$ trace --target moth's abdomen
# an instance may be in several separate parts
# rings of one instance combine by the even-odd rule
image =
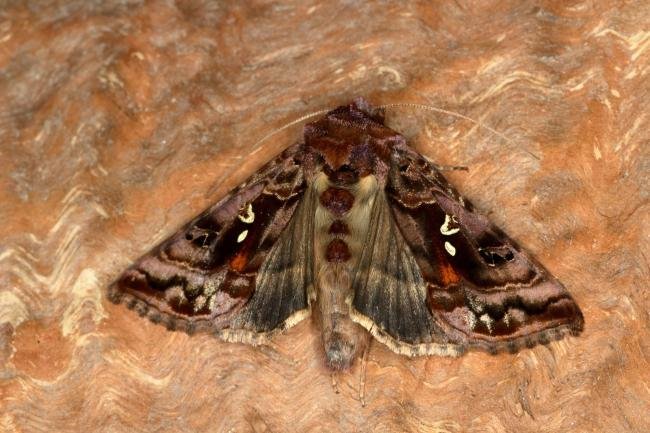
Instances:
[[[339,238],[335,238],[330,241],[326,248],[325,257],[326,261],[330,263],[342,263],[346,262],[351,258],[351,254],[348,246],[346,242]]]
[[[348,212],[349,212],[353,205],[355,200],[354,194],[347,189],[330,186],[320,194],[320,202],[323,207],[334,216],[339,218],[343,216]]]
[[[351,253],[348,245],[345,239],[350,235],[350,231],[344,218],[354,205],[355,197],[353,193],[347,189],[330,186],[319,194],[319,202],[326,214],[323,228],[329,224],[326,234],[326,238],[331,238],[327,244],[324,255],[326,261],[330,263],[344,263],[351,259]],[[328,222],[331,217],[332,221]]]
[[[327,361],[330,367],[336,369],[347,369],[365,348],[369,337],[365,330],[350,319],[350,299],[352,295],[352,279],[368,229],[368,220],[377,189],[377,183],[373,176],[367,176],[356,182],[342,185],[331,181],[323,172],[316,176],[313,186],[318,199],[315,215],[315,261],[317,302],[316,315],[320,320]]]
[[[368,220],[378,188],[376,178],[371,175],[360,178],[357,182],[344,185],[334,184],[326,174],[321,172],[316,176],[313,184],[318,200],[315,217],[315,237],[316,261],[317,267],[324,262],[335,263],[347,263],[349,269],[354,269],[358,257],[368,229]]]

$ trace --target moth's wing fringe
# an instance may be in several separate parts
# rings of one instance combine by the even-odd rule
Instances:
[[[378,327],[371,319],[352,309],[350,315],[353,321],[365,328],[374,338],[386,346],[395,353],[412,357],[432,355],[440,356],[457,357],[462,355],[468,351],[483,351],[493,355],[501,353],[515,353],[525,348],[532,348],[539,345],[547,345],[553,341],[557,341],[569,336],[578,336],[582,331],[582,325],[573,323],[547,329],[537,333],[499,342],[491,341],[473,341],[468,344],[440,343],[431,343],[411,344],[397,340]]]
[[[505,352],[510,353],[515,353],[526,348],[532,348],[539,345],[547,345],[554,341],[561,340],[568,336],[578,336],[582,331],[582,326],[570,323],[541,331],[530,335],[526,335],[504,341],[494,341],[486,342],[474,340],[469,344],[469,350],[478,350],[487,352],[494,355]]]
[[[360,325],[364,328],[377,340],[385,345],[395,353],[412,357],[430,355],[454,357],[461,356],[465,351],[465,346],[452,343],[430,343],[412,344],[400,341],[392,337],[381,329],[369,318],[351,308],[350,313],[352,320]]]
[[[171,331],[180,331],[190,335],[198,333],[210,333],[219,339],[227,342],[242,343],[253,345],[266,345],[274,335],[292,327],[310,316],[311,312],[309,308],[296,311],[277,327],[267,332],[258,332],[242,329],[219,328],[209,320],[188,320],[160,312],[142,300],[130,294],[118,289],[115,285],[111,285],[107,293],[107,297],[113,304],[121,304],[134,311],[141,317],[145,317],[153,323],[162,325]]]

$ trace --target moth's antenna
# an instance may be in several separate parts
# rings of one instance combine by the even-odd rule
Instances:
[[[412,103],[392,103],[378,106],[378,108],[407,107],[422,109],[454,116],[471,122],[483,128],[500,137],[507,142],[511,144],[516,144],[502,133],[486,125],[479,121],[459,113],[437,107],[424,104]],[[523,150],[534,158],[540,160],[538,156],[524,148]]]
[[[271,132],[266,135],[260,139],[253,145],[252,150],[256,149],[260,144],[276,134],[310,118],[327,113],[332,109],[324,109],[318,111],[307,114],[287,123]]]

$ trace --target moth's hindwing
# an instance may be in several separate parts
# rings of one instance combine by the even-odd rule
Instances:
[[[433,318],[427,306],[426,284],[416,261],[394,221],[384,191],[379,191],[374,201],[370,225],[353,282],[353,291],[351,315],[353,320],[365,327],[375,338],[385,344],[395,352],[411,356],[428,354],[447,355],[459,355],[463,349],[456,341],[450,340]]]
[[[431,163],[407,146],[396,146],[393,154],[384,197],[375,201],[377,207],[354,284],[353,318],[396,352],[413,355],[424,354],[458,355],[468,348],[477,348],[491,352],[510,351],[560,338],[567,334],[579,334],[583,327],[583,317],[577,305],[563,286],[538,263],[485,217],[475,212],[469,201],[463,200]]]
[[[198,330],[212,330],[226,340],[253,342],[264,337],[265,333],[294,324],[308,313],[307,291],[312,283],[312,225],[310,215],[313,211],[313,200],[304,200],[307,188],[302,169],[303,146],[297,145],[288,149],[228,195],[137,261],[109,288],[109,299],[123,303],[156,322],[161,322],[169,328],[192,332]]]

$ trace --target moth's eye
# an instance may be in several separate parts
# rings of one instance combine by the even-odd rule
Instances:
[[[188,232],[187,234],[186,232],[185,239],[189,241],[193,240],[193,234]]]
[[[509,247],[505,246],[498,246],[496,247],[479,248],[479,253],[485,262],[490,266],[499,266],[511,261],[514,260],[515,256]]]
[[[409,165],[407,164],[401,164],[399,168],[400,172],[404,173],[408,169]]]

